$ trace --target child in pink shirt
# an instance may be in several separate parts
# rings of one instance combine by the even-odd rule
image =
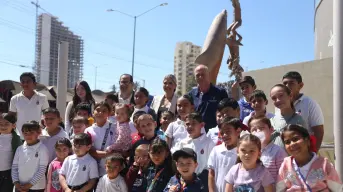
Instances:
[[[279,175],[276,188],[277,192],[281,192],[285,191],[289,192],[294,191],[319,191],[323,192],[336,191],[342,191],[343,187],[337,172],[332,164],[325,158],[317,156],[312,150],[311,146],[315,146],[315,141],[310,136],[307,129],[299,125],[287,125],[281,134],[281,139],[285,146],[286,150],[291,156],[284,159],[284,160],[279,170]]]
[[[130,120],[131,113],[131,109],[129,105],[123,104],[117,104],[115,108],[115,116],[117,121],[117,125],[116,130],[114,134],[114,138],[117,138],[115,142],[111,145],[106,148],[106,151],[109,152],[115,151],[116,152],[125,152],[129,150],[131,146],[131,132],[129,124]]]
[[[59,172],[61,168],[65,158],[70,154],[72,150],[72,146],[70,141],[66,138],[62,138],[57,141],[55,145],[56,155],[57,156],[50,164],[48,170],[47,179],[47,183],[46,192],[63,192],[63,190],[60,184],[59,179]]]

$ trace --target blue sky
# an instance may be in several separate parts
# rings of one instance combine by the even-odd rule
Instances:
[[[166,74],[173,73],[173,63],[174,51],[176,43],[182,41],[189,41],[199,45],[203,44],[208,30],[215,16],[224,9],[228,9],[228,22],[232,22],[232,8],[230,0],[210,0],[204,1],[186,0],[51,0],[40,0],[41,7],[56,16],[73,31],[84,39],[84,79],[88,81],[92,89],[94,89],[95,69],[94,65],[98,67],[97,89],[108,91],[113,84],[117,84],[121,73],[131,73],[131,65],[133,30],[133,19],[114,12],[109,13],[105,11],[110,8],[119,10],[133,15],[137,15],[159,4],[167,2],[168,6],[158,8],[137,19],[135,80],[140,82],[144,79],[147,87],[151,94],[162,94],[162,79]],[[311,60],[314,58],[314,32],[313,28],[314,14],[314,3],[310,0],[289,0],[285,1],[273,0],[254,1],[250,0],[241,0],[243,26],[238,30],[243,37],[243,45],[241,49],[241,64],[245,69],[252,70],[292,63]],[[32,66],[34,62],[34,45],[35,9],[29,0],[0,0],[0,67],[0,80],[8,79],[18,80],[20,73],[32,70],[14,65]],[[229,72],[226,65],[227,53],[227,48],[218,78],[219,82],[227,81]]]

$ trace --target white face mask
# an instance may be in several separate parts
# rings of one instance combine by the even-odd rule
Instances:
[[[252,133],[252,134],[259,138],[262,144],[265,140],[266,138],[266,137],[264,132],[262,131],[257,131],[259,132],[255,131],[253,132]]]

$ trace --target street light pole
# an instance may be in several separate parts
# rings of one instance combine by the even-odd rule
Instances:
[[[131,75],[133,78],[134,74],[134,70],[135,54],[135,47],[136,31],[136,24],[137,16],[134,16],[134,27],[133,42],[133,46],[132,61]]]
[[[162,3],[138,15],[136,15],[134,16],[121,11],[112,9],[108,9],[107,12],[117,12],[132,18],[134,19],[134,26],[133,43],[133,48],[132,59],[132,63],[131,76],[134,77],[134,72],[135,56],[135,49],[136,33],[136,22],[137,18],[157,8],[162,6],[166,6],[169,4],[167,3]]]
[[[97,86],[97,82],[98,70],[99,67],[109,65],[107,64],[97,65],[91,64],[94,66],[95,70],[94,86],[94,90],[96,90]]]

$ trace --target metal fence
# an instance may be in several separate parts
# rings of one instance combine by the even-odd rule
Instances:
[[[333,163],[335,166],[335,159],[334,148],[334,144],[332,143],[326,143],[322,144],[320,149],[318,153],[319,156],[325,157],[329,159],[331,163]]]

